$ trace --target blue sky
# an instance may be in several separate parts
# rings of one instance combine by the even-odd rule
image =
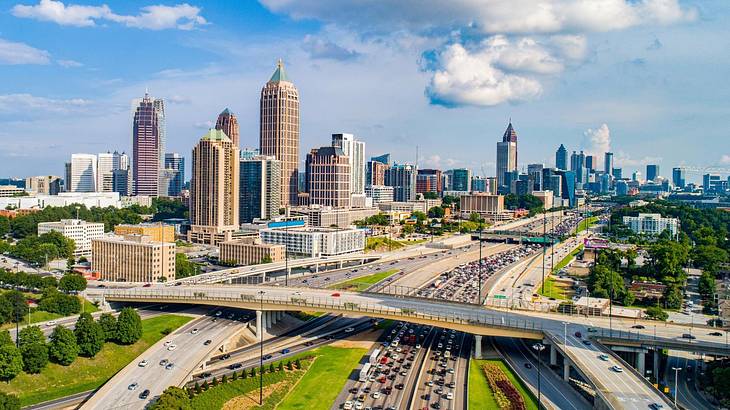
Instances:
[[[366,142],[367,156],[390,152],[398,162],[415,162],[417,144],[421,167],[471,167],[477,175],[494,175],[495,145],[511,116],[519,137],[519,166],[532,162],[552,164],[558,144],[599,154],[610,148],[625,172],[658,162],[665,177],[676,164],[730,167],[730,87],[726,86],[730,65],[730,3],[722,0],[540,0],[399,0],[350,0],[172,1],[150,0],[106,1],[2,0],[0,10],[0,176],[61,175],[70,153],[131,150],[130,101],[141,96],[148,87],[152,95],[167,99],[168,149],[189,156],[193,145],[226,106],[240,117],[242,146],[258,145],[258,101],[260,88],[273,72],[276,60],[283,57],[289,74],[299,89],[302,103],[301,155],[313,147],[328,145],[331,132],[353,132]]]

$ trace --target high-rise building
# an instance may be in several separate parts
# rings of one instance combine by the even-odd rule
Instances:
[[[116,152],[99,153],[97,156],[97,191],[102,192],[114,192],[113,175],[115,170],[129,171],[130,165],[129,157],[128,154]]]
[[[133,175],[134,194],[139,195],[158,196],[160,171],[163,167],[165,143],[165,112],[163,100],[150,97],[146,92],[143,99],[135,101],[134,105],[132,141],[133,151]]]
[[[57,176],[35,176],[26,178],[25,183],[25,189],[37,194],[56,195],[61,191],[61,177]]]
[[[216,124],[214,129],[221,130],[230,138],[232,142],[235,147],[239,148],[240,137],[239,136],[239,126],[236,115],[227,108],[218,115]]]
[[[612,175],[616,180],[621,179],[622,179],[622,168],[613,168],[612,171]]]
[[[310,204],[328,206],[335,208],[349,208],[351,201],[351,176],[350,161],[341,148],[332,146],[312,149],[306,158],[307,191],[309,195]]]
[[[435,169],[420,169],[417,171],[416,182],[416,192],[421,194],[427,192],[440,193],[443,191],[442,180],[442,174],[441,170]]]
[[[585,167],[588,173],[593,173],[596,169],[597,163],[596,156],[592,155],[586,155],[585,158]]]
[[[646,167],[646,180],[649,181],[653,181],[660,175],[659,172],[659,166],[654,164],[648,164]]]
[[[573,171],[576,179],[576,183],[583,184],[587,182],[587,175],[585,163],[585,154],[581,150],[579,154],[573,151],[571,158],[570,170]]]
[[[568,201],[568,206],[575,207],[577,203],[576,192],[576,177],[574,171],[570,171],[556,170],[555,174],[561,177],[561,185],[560,194],[561,198]]]
[[[568,154],[566,149],[562,143],[558,149],[557,148],[555,159],[555,168],[562,170],[567,170],[568,158]]]
[[[351,176],[351,181],[350,186],[353,194],[358,194],[363,195],[365,186],[365,143],[355,139],[353,134],[332,134],[332,146],[340,148],[349,159]]]
[[[282,162],[282,171],[281,196],[282,206],[296,205],[298,194],[298,173],[300,130],[300,102],[297,88],[288,78],[284,69],[283,62],[279,60],[276,70],[270,79],[262,89],[260,104],[260,151],[262,155],[273,156]]]
[[[365,182],[366,186],[379,185],[385,185],[385,172],[390,166],[388,162],[384,162],[376,160],[376,158],[382,158],[383,156],[379,157],[373,157],[366,165],[366,180]],[[390,154],[384,154],[388,156]]]
[[[683,168],[675,167],[672,171],[672,182],[675,187],[682,189],[684,189],[686,185],[686,172]]]
[[[230,240],[233,232],[239,229],[239,150],[222,130],[210,129],[192,150],[192,174],[190,194],[190,213],[191,227],[188,233],[188,239],[193,242],[211,244],[216,245],[223,241]]]
[[[472,174],[471,170],[464,168],[452,169],[450,173],[452,179],[451,180],[451,190],[456,191],[469,192],[471,187]]]
[[[517,134],[510,121],[503,135],[502,141],[497,143],[497,150],[496,173],[498,185],[505,186],[505,173],[508,172],[518,170],[517,153]]]
[[[118,193],[122,196],[129,196],[132,192],[132,185],[131,170],[129,169],[125,170],[120,169],[112,171],[112,192]]]
[[[394,200],[397,202],[408,202],[416,199],[416,180],[417,170],[415,166],[410,164],[394,164],[385,172],[385,182],[387,186],[392,186],[394,189]]]
[[[614,154],[611,152],[606,152],[604,155],[604,172],[609,175],[613,176],[614,158]]]
[[[724,192],[727,188],[728,182],[721,179],[720,175],[716,174],[708,174],[703,174],[703,189],[704,193],[710,193],[719,194]]]
[[[529,176],[531,176],[534,181],[533,191],[541,191],[544,189],[548,189],[543,187],[543,174],[544,164],[540,163],[536,163],[532,164],[528,164],[528,168],[527,171]]]
[[[252,159],[240,159],[239,218],[239,223],[249,223],[257,218],[269,220],[278,215],[281,202],[281,161],[269,156],[256,156]]]
[[[624,196],[628,195],[628,184],[626,181],[622,180],[618,180],[616,183],[616,195],[619,196]]]
[[[165,153],[164,166],[165,170],[170,170],[175,171],[167,186],[167,196],[179,196],[184,186],[184,173],[185,175],[184,157],[178,153]]]
[[[97,159],[96,155],[90,154],[79,154],[72,154],[70,165],[70,172],[67,192],[97,192]]]

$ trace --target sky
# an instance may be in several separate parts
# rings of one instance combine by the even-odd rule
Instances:
[[[0,176],[63,175],[63,164],[76,152],[131,151],[131,101],[146,92],[167,102],[167,152],[179,152],[189,158],[193,146],[225,107],[238,115],[242,147],[258,147],[258,108],[260,91],[281,58],[301,98],[301,154],[330,143],[332,133],[349,132],[366,142],[367,157],[390,152],[396,162],[418,162],[419,167],[471,168],[475,175],[495,176],[496,145],[511,118],[518,135],[519,167],[538,161],[552,166],[558,145],[599,155],[610,149],[625,175],[650,163],[660,164],[661,175],[668,176],[676,165],[730,167],[730,25],[730,2],[723,0],[312,0],[189,0],[185,2],[156,0],[94,1],[0,0]]]

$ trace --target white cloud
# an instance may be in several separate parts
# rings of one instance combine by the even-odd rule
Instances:
[[[209,23],[200,14],[200,8],[185,3],[172,6],[156,5],[143,7],[139,15],[121,15],[113,13],[107,5],[95,6],[87,6],[70,4],[66,6],[62,1],[50,0],[40,0],[37,5],[15,5],[12,10],[12,14],[17,17],[53,22],[65,26],[88,27],[96,25],[98,20],[104,20],[116,22],[131,27],[154,30],[158,30],[175,28],[183,30],[189,30]]]
[[[439,154],[435,154],[427,157],[422,157],[419,159],[421,166],[434,167],[432,168],[451,167],[455,165],[460,161],[452,158],[442,158]]]
[[[610,131],[607,124],[603,123],[598,129],[587,129],[584,133],[582,144],[583,150],[590,154],[595,155],[602,159],[603,153],[611,151],[611,140]]]
[[[371,31],[375,30],[391,32],[395,29],[404,28],[418,31],[439,28],[470,27],[483,34],[512,33],[596,32],[618,30],[643,24],[668,24],[696,19],[697,13],[694,9],[682,8],[677,0],[542,0],[538,2],[534,0],[402,0],[395,2],[388,0],[378,0],[347,2],[339,0],[304,1],[294,0],[259,0],[272,11],[286,14],[298,19],[312,18],[328,22],[354,26]]]
[[[12,42],[4,39],[0,39],[0,65],[5,64],[10,65],[33,64],[39,64],[44,65],[50,63],[50,54],[46,51],[34,48],[26,44],[17,42]]]
[[[721,156],[720,163],[723,164],[730,164],[730,155],[726,154],[725,154]]]
[[[61,66],[65,68],[73,68],[82,67],[83,65],[82,63],[72,60],[57,60],[56,62]]]
[[[310,35],[306,35],[302,44],[303,49],[314,59],[328,59],[344,61],[351,60],[358,58],[360,55],[357,51],[346,48],[326,39]]]
[[[648,164],[657,164],[662,162],[663,158],[661,157],[650,156],[646,156],[639,158],[632,158],[627,152],[620,151],[614,154],[614,162],[617,166],[622,167],[633,167],[644,166]]]
[[[210,129],[214,127],[215,125],[214,121],[209,120],[205,120],[207,121],[202,121],[194,123],[193,125],[195,128],[202,129]]]
[[[83,110],[93,102],[85,99],[55,99],[35,96],[23,93],[25,94],[12,94],[0,95],[0,114],[26,113],[33,112],[56,113],[65,113]]]

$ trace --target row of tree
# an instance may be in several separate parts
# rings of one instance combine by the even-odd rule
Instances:
[[[51,287],[55,287],[65,292],[80,292],[86,289],[87,285],[86,279],[80,275],[72,273],[68,273],[59,280],[52,276],[42,276],[34,274],[30,274],[21,271],[16,273],[4,269],[0,269],[0,284],[10,287],[17,287],[29,291],[39,291]]]
[[[74,241],[64,236],[59,232],[53,231],[37,236],[27,236],[19,240],[13,245],[4,241],[0,241],[0,249],[4,254],[6,252],[15,257],[38,265],[45,265],[46,262],[61,258],[66,259],[72,257],[75,249],[75,245]]]
[[[117,319],[112,314],[103,314],[96,322],[88,312],[79,316],[74,331],[60,325],[55,327],[48,342],[39,326],[29,326],[22,329],[18,335],[17,343],[14,343],[8,331],[0,333],[0,380],[8,381],[14,378],[22,371],[31,374],[40,373],[50,361],[64,366],[68,366],[75,361],[78,356],[93,357],[101,350],[105,342],[111,341],[125,345],[134,343],[142,337],[142,325],[140,315],[133,308],[124,308]]]

